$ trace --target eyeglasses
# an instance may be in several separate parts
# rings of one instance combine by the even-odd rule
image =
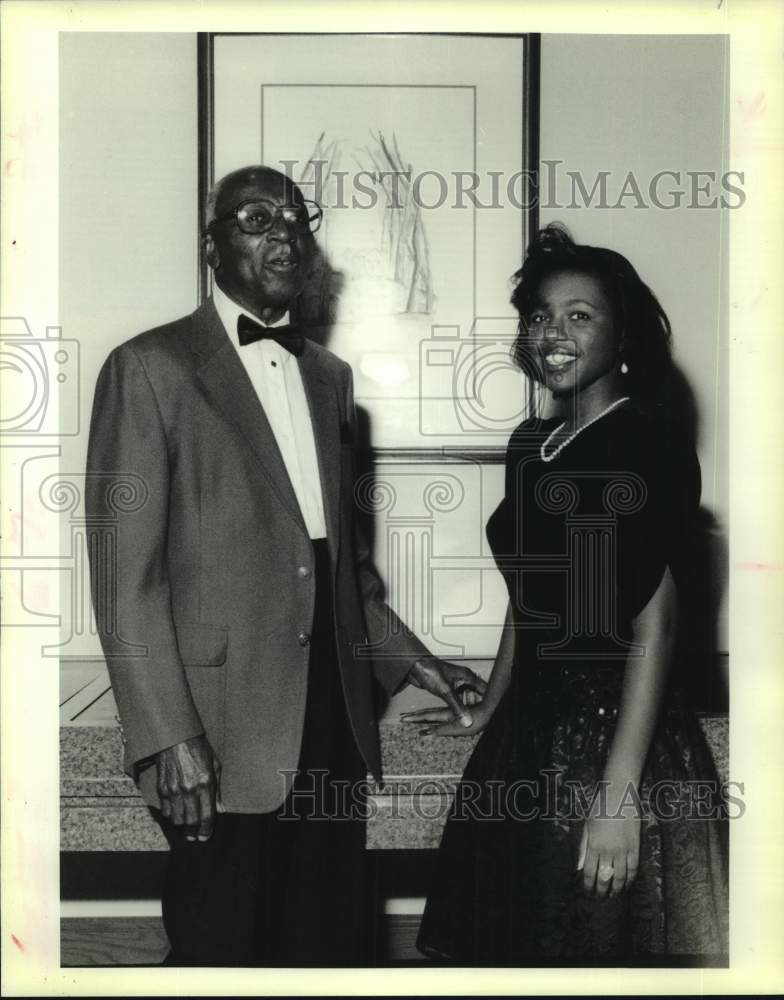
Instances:
[[[305,200],[298,204],[280,206],[264,199],[258,199],[243,202],[228,213],[213,220],[207,228],[208,232],[218,223],[234,219],[242,232],[252,235],[261,235],[270,229],[280,214],[288,226],[292,227],[299,233],[315,233],[320,227],[323,215],[323,211],[317,203]]]

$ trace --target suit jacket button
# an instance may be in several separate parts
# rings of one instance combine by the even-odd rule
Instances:
[[[312,570],[307,566],[300,566],[298,570],[298,575],[301,579],[306,580],[310,579],[312,575]]]
[[[303,631],[299,633],[298,638],[299,643],[302,647],[309,645],[311,637],[309,633]]]

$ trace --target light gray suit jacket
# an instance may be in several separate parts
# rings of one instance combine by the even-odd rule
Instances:
[[[113,350],[102,368],[96,388],[90,432],[87,485],[88,531],[111,530],[110,561],[92,559],[93,602],[124,733],[126,771],[135,777],[149,805],[158,805],[153,757],[159,751],[203,732],[222,763],[221,800],[228,812],[268,812],[278,807],[286,795],[281,772],[296,769],[301,742],[315,589],[313,548],[275,438],[246,372],[219,319],[211,299],[189,316],[136,337]],[[392,692],[425,649],[384,603],[382,586],[356,524],[354,498],[356,428],[350,367],[308,340],[300,364],[316,440],[335,589],[335,633],[346,702],[355,737],[369,770],[379,778],[381,767],[372,675]],[[124,480],[135,483],[135,502],[122,502]],[[359,648],[368,643],[375,649],[372,659]]]

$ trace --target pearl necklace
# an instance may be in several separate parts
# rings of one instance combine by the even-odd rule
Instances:
[[[544,442],[540,446],[540,454],[542,461],[548,463],[554,460],[566,446],[572,442],[580,433],[589,427],[594,423],[631,398],[629,397],[624,397],[612,403],[587,423],[579,427],[548,455],[546,453],[546,449],[556,434],[562,430],[565,425],[565,421],[553,430]]]

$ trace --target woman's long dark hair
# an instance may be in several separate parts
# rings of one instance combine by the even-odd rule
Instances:
[[[552,222],[537,233],[529,246],[523,266],[512,276],[515,285],[511,300],[520,317],[520,332],[515,347],[515,356],[519,365],[528,371],[530,367],[530,351],[527,347],[527,321],[533,308],[538,305],[539,290],[544,280],[555,273],[576,272],[593,276],[599,281],[612,304],[614,323],[618,336],[619,357],[629,367],[624,382],[629,395],[644,398],[652,397],[671,365],[671,328],[668,318],[652,291],[641,279],[629,261],[619,253],[608,249],[576,244],[564,226]]]

